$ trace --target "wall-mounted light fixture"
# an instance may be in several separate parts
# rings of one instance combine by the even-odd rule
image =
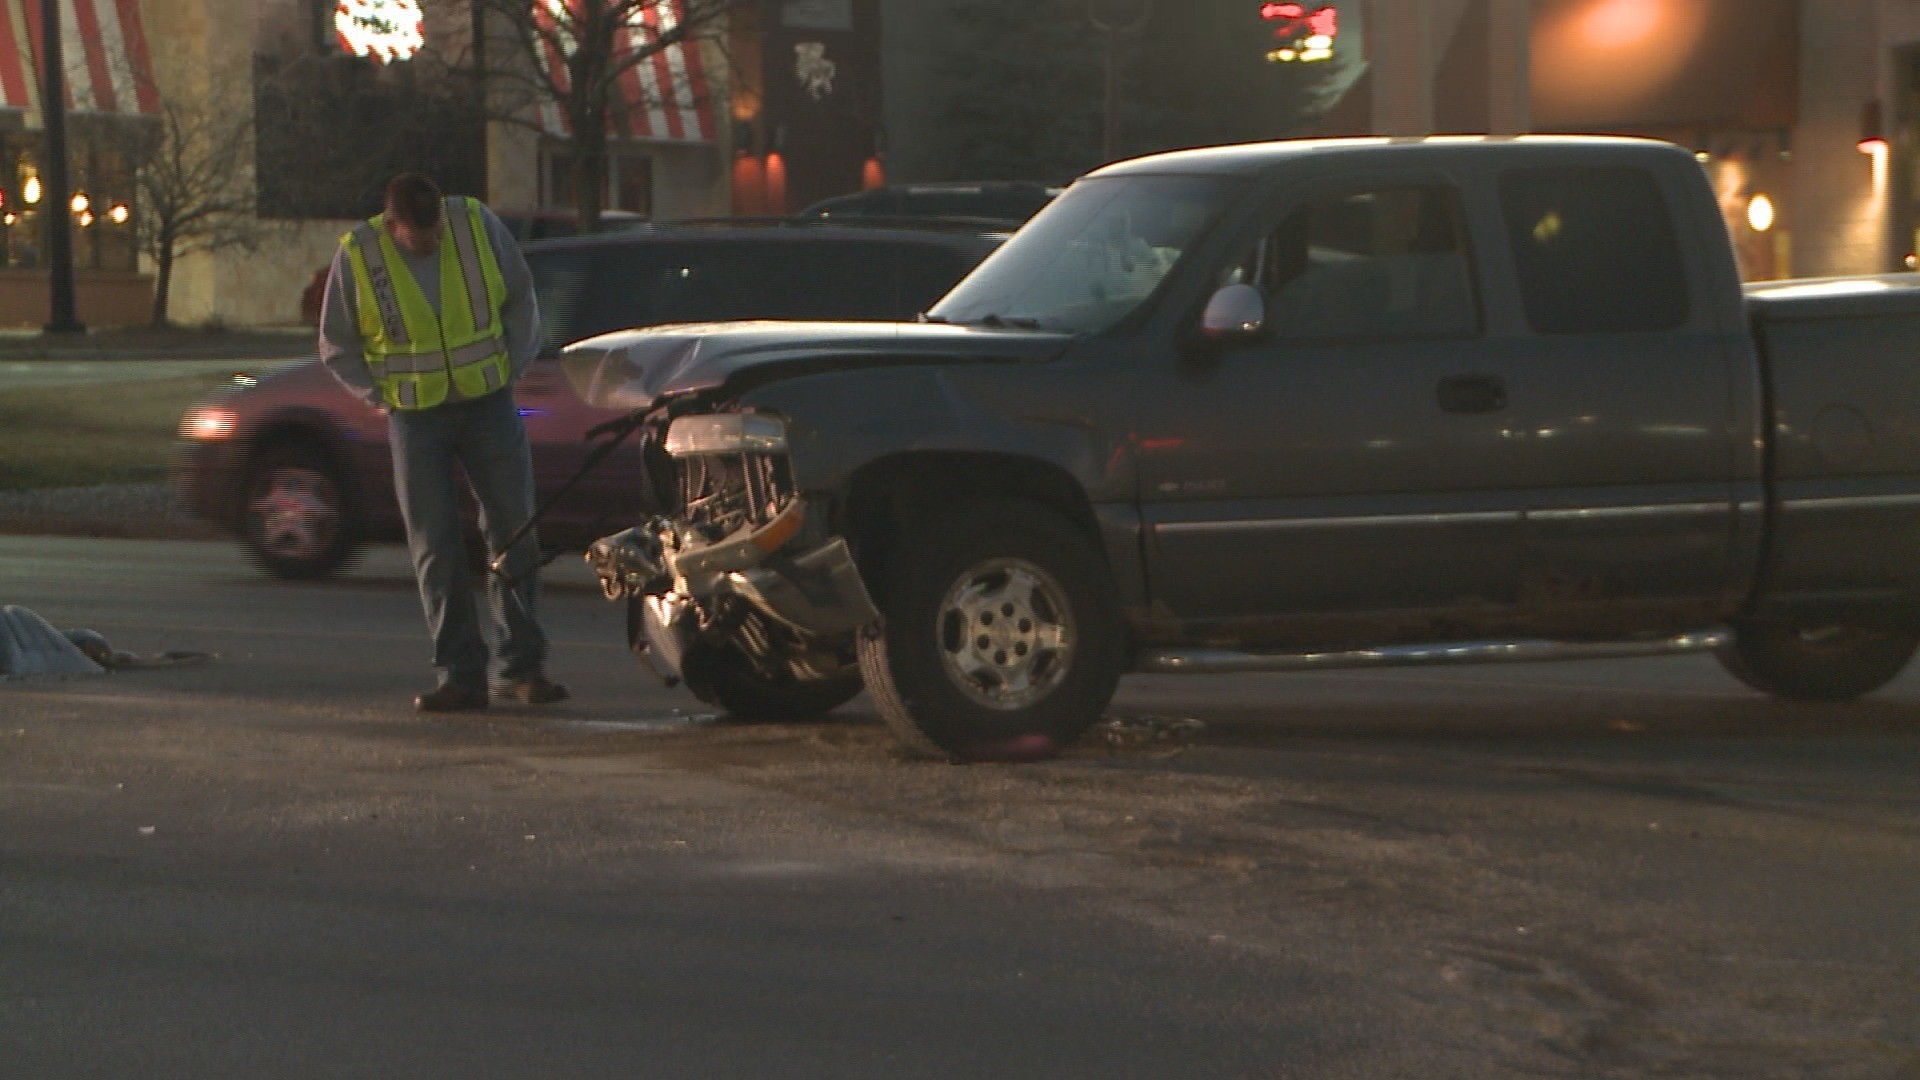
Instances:
[[[1750,228],[1757,233],[1767,233],[1772,229],[1776,221],[1776,209],[1770,197],[1763,194],[1756,194],[1750,199],[1747,209],[1747,220]]]
[[[1874,156],[1888,152],[1890,145],[1884,131],[1882,104],[1878,99],[1870,100],[1863,108],[1861,123],[1861,134],[1857,147],[1861,153]]]

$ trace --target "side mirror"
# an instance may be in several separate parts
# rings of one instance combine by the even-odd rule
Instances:
[[[1266,328],[1266,308],[1263,296],[1255,287],[1245,284],[1234,284],[1223,287],[1212,296],[1204,311],[1199,328],[1199,338],[1210,344],[1219,345],[1250,341],[1261,337]]]

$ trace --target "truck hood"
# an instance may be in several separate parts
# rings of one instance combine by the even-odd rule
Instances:
[[[1030,330],[905,323],[740,322],[711,324],[688,324],[614,332],[577,342],[562,352],[561,363],[576,392],[591,406],[643,410],[669,398],[729,388],[737,391],[780,378],[831,371],[883,366],[1045,362],[1062,354],[1074,335]]]

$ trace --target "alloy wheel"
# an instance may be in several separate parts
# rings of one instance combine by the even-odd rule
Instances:
[[[1004,558],[986,561],[964,572],[949,589],[938,611],[939,652],[947,675],[968,698],[989,708],[1006,711],[1023,709],[1045,698],[1065,681],[1074,659],[1077,637],[1072,608],[1061,584],[1041,567],[1022,559]]]
[[[283,464],[267,473],[249,504],[249,515],[256,543],[263,553],[287,560],[310,560],[323,558],[339,538],[343,505],[336,484],[321,471]]]

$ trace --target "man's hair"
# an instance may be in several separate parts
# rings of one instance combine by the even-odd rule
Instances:
[[[390,217],[415,229],[430,229],[439,225],[442,208],[443,197],[440,190],[433,180],[423,174],[408,172],[394,177],[387,186],[385,193],[385,212]]]

